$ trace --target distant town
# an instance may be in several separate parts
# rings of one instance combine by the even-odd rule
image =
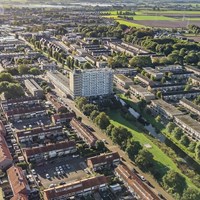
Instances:
[[[0,10],[0,183],[0,199],[5,200],[139,200],[200,200],[200,38],[200,3],[196,1],[178,3],[173,1],[147,2],[118,1],[90,2],[85,1],[79,2],[69,1],[68,5],[60,1],[56,2],[52,1],[42,3],[38,0],[33,1],[4,1]]]

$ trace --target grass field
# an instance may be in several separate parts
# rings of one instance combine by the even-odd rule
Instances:
[[[200,11],[181,11],[165,10],[161,11],[145,10],[136,11],[134,15],[126,15],[127,17],[131,17],[134,19],[132,20],[127,20],[119,17],[118,11],[114,11],[102,12],[103,17],[107,17],[111,18],[120,23],[123,24],[133,27],[154,27],[173,28],[177,28],[186,27],[189,23],[193,24],[198,25],[200,24]],[[106,15],[106,13],[108,13],[111,15]],[[125,10],[121,12],[125,12]]]
[[[128,129],[133,135],[134,140],[138,141],[143,145],[147,144],[151,145],[151,148],[147,149],[154,155],[154,159],[157,161],[158,165],[157,166],[160,171],[164,173],[169,169],[174,170],[181,174],[185,177],[187,184],[189,187],[193,187],[197,189],[197,187],[192,183],[190,179],[181,172],[171,158],[169,157],[157,146],[141,131],[138,130],[138,126],[137,128],[133,123],[131,123],[123,118],[118,111],[112,111],[108,113],[111,120],[111,123],[115,125],[116,126],[121,126]]]

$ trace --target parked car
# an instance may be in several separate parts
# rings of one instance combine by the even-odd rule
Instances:
[[[36,171],[34,170],[36,169],[32,169],[31,171],[33,175],[37,175]]]
[[[51,178],[49,174],[47,174],[45,175],[47,179],[50,179]]]

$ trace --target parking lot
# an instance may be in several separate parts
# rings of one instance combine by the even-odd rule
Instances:
[[[55,186],[54,185],[54,184],[58,185],[77,180],[82,179],[87,176],[89,172],[87,172],[86,167],[87,167],[83,158],[68,156],[68,157],[56,159],[57,160],[51,161],[41,166],[36,167],[35,169],[36,173],[37,173],[42,185],[46,188]]]

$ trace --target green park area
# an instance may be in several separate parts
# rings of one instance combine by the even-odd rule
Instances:
[[[108,116],[110,117],[111,121],[112,124],[118,127],[120,126],[125,128],[129,130],[132,133],[133,137],[134,140],[139,142],[142,146],[147,148],[153,155],[155,160],[157,161],[157,165],[156,167],[161,171],[163,175],[169,170],[173,170],[179,173],[183,176],[184,176],[188,187],[193,187],[197,189],[197,188],[188,177],[184,175],[181,171],[169,156],[167,155],[150,139],[148,135],[147,135],[134,123],[128,121],[121,116],[120,112],[112,111],[110,111]]]

